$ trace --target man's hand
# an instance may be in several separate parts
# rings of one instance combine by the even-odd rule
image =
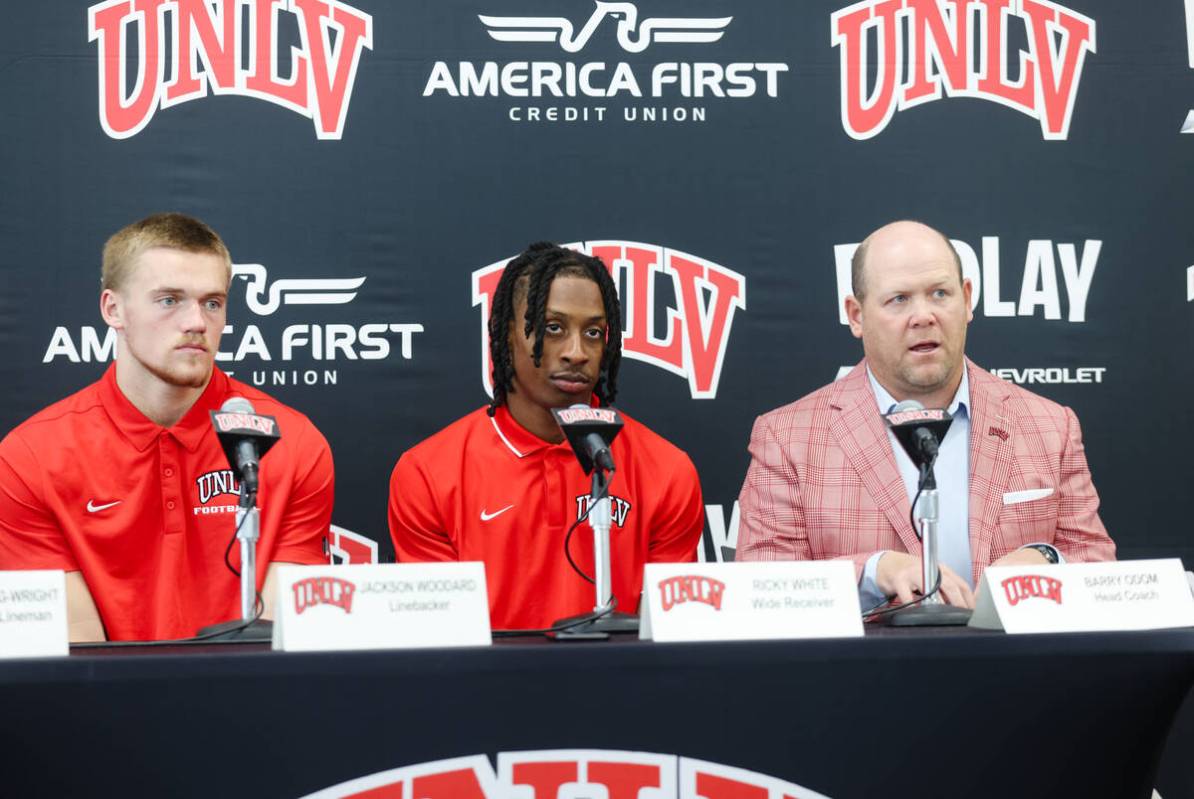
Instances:
[[[1049,560],[1039,550],[1032,548],[1025,548],[1016,550],[1007,554],[990,564],[992,566],[1034,566],[1049,565]]]
[[[895,596],[900,603],[915,601],[925,590],[922,581],[922,568],[921,559],[908,553],[888,551],[881,556],[876,566],[876,585],[886,596]],[[940,594],[946,603],[963,608],[973,608],[975,604],[974,593],[967,583],[946,565],[939,564],[941,576]]]

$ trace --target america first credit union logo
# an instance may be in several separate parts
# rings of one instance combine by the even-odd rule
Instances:
[[[562,245],[598,258],[605,264],[619,289],[625,320],[622,339],[622,357],[644,362],[687,379],[693,399],[715,399],[736,310],[746,309],[746,280],[741,274],[713,262],[667,247],[620,240],[605,240]],[[481,309],[481,376],[484,389],[491,395],[493,391],[488,326],[494,294],[508,258],[472,272],[472,303]],[[675,305],[663,307],[660,295],[675,297]],[[656,311],[662,307],[663,319],[657,319]]]
[[[243,283],[245,305],[258,319],[250,322],[233,321],[239,314],[230,313],[215,360],[228,374],[260,388],[290,385],[327,386],[338,385],[340,363],[386,360],[396,353],[403,360],[413,360],[413,337],[425,331],[422,323],[372,322],[368,323],[295,321],[293,307],[346,305],[355,300],[366,281],[366,276],[343,278],[271,278],[266,267],[258,262],[232,265],[233,282],[230,295]],[[85,325],[75,330],[61,324],[55,328],[41,362],[50,363],[63,358],[73,363],[106,362],[115,357],[117,337],[114,328]],[[271,318],[276,314],[285,317],[277,321]]]
[[[627,2],[605,2],[598,0],[596,7],[581,29],[576,32],[571,20],[561,17],[503,16],[478,15],[493,39],[504,42],[544,42],[557,43],[565,52],[576,53],[583,49],[599,25],[607,18],[615,20],[617,41],[623,50],[633,53],[643,52],[651,43],[710,43],[720,40],[726,27],[732,20],[732,16],[716,18],[647,18],[640,21],[637,5]]]
[[[831,18],[831,44],[840,50],[841,78],[841,121],[846,132],[855,139],[868,139],[884,131],[895,113],[947,96],[985,99],[1039,119],[1044,140],[1067,139],[1086,54],[1095,52],[1095,20],[1048,0],[864,0],[835,12]],[[1013,40],[1026,39],[1027,50],[1010,51]],[[867,76],[872,67],[875,74],[872,86]]]
[[[362,50],[372,48],[372,17],[338,0],[106,0],[88,9],[88,37],[97,44],[100,127],[112,138],[125,139],[142,131],[158,110],[214,94],[240,95],[273,103],[312,119],[318,139],[341,139]],[[296,35],[299,45],[290,47],[288,74],[280,74],[283,36]]]
[[[733,15],[701,17],[655,17],[632,2],[572,2],[553,5],[567,15],[544,16],[480,13],[475,19],[489,39],[509,46],[510,60],[435,62],[425,84],[422,96],[519,98],[504,113],[513,122],[603,123],[614,119],[638,123],[707,121],[710,104],[733,98],[778,97],[780,76],[789,70],[788,64],[761,58],[747,62],[715,62],[705,49],[699,61],[684,61],[693,46],[706,47],[720,42],[735,19]],[[662,60],[655,62],[558,59],[596,49],[615,43],[621,53],[637,56],[652,48]]]
[[[416,797],[420,799],[494,799],[518,796],[522,799],[555,799],[559,797],[648,797],[660,799],[828,799],[824,794],[768,775],[731,766],[671,754],[597,749],[561,749],[498,752],[495,767],[485,755],[473,755],[410,765],[357,778],[307,795],[304,799],[359,799],[387,797]]]

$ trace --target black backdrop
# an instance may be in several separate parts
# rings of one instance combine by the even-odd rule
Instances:
[[[520,0],[405,2],[111,0],[92,6],[70,2],[8,4],[0,36],[0,257],[6,280],[1,299],[0,427],[6,428],[100,375],[109,356],[97,307],[99,251],[109,233],[151,212],[173,208],[200,216],[225,236],[237,265],[221,366],[308,413],[330,440],[338,467],[335,525],[387,542],[384,508],[389,471],[402,450],[485,401],[481,336],[484,302],[473,275],[538,239],[630,246],[633,268],[619,269],[624,299],[641,309],[618,404],[687,450],[699,469],[708,506],[707,556],[734,542],[733,507],[748,460],[745,447],[753,417],[827,383],[861,351],[840,321],[837,264],[868,231],[894,218],[919,217],[954,237],[980,286],[968,350],[978,362],[1078,411],[1106,522],[1124,557],[1194,556],[1189,537],[1191,342],[1194,238],[1190,201],[1192,136],[1180,133],[1194,98],[1194,54],[1183,3],[941,1],[799,2]],[[190,58],[209,88],[184,102],[163,84],[186,76],[179,29],[201,44]],[[915,42],[932,40],[929,73],[943,73],[941,100],[904,101],[924,63]],[[878,87],[876,125],[857,129],[847,75]],[[558,17],[572,25],[557,41],[504,41],[541,26],[479,17]],[[943,37],[960,5],[971,27],[955,59]],[[679,312],[680,346],[651,345],[671,335],[669,308]],[[289,78],[297,72],[299,89],[268,88]],[[862,18],[866,48],[849,31]],[[683,76],[707,77],[699,93]],[[895,89],[887,116],[883,87]]]

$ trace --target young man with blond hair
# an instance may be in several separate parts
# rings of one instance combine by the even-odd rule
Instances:
[[[209,226],[181,213],[157,214],[123,228],[109,239],[103,250],[100,313],[117,335],[116,360],[97,382],[35,414],[0,441],[0,569],[60,569],[66,572],[70,640],[152,640],[190,637],[201,627],[239,617],[238,551],[225,555],[235,531],[238,484],[210,422],[210,413],[235,395],[250,400],[256,412],[276,417],[282,437],[262,461],[257,502],[261,514],[256,583],[268,604],[276,563],[325,563],[324,545],[333,501],[333,467],[328,443],[306,417],[223,373],[214,363],[225,321],[232,262],[226,245]]]

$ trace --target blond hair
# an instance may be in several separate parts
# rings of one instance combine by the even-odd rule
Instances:
[[[103,249],[101,279],[101,289],[119,290],[127,280],[140,255],[151,248],[162,247],[193,253],[216,255],[225,263],[229,282],[231,282],[231,256],[226,246],[217,233],[201,221],[184,214],[171,212],[155,214],[123,228],[108,239]]]

